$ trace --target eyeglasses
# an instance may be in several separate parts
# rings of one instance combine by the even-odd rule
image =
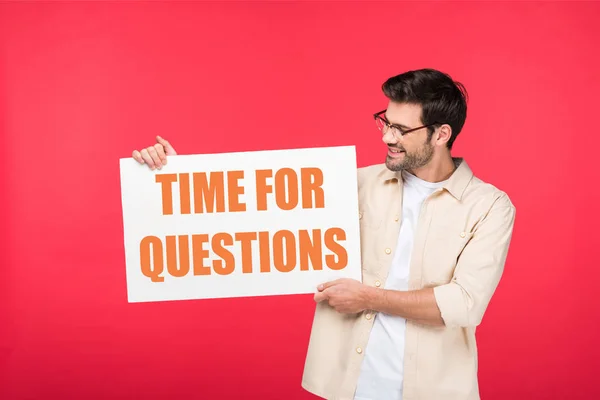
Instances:
[[[383,110],[373,115],[377,126],[380,131],[384,134],[390,129],[392,129],[392,134],[397,137],[401,137],[411,132],[416,131],[420,129],[429,127],[434,125],[438,125],[438,123],[433,123],[406,130],[395,124],[391,124],[383,115],[387,110]]]

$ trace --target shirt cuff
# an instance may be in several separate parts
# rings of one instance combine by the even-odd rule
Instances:
[[[439,286],[433,288],[435,299],[445,325],[449,327],[468,326],[474,321],[469,321],[469,316],[466,297],[461,287],[455,283],[450,283]]]

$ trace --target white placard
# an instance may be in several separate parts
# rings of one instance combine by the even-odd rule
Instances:
[[[121,159],[120,165],[128,302],[139,302],[314,293],[318,284],[345,276],[361,281],[360,240],[358,212],[356,156],[354,146],[335,147],[212,154],[171,156],[161,170],[151,171],[147,165],[141,165],[131,158]]]

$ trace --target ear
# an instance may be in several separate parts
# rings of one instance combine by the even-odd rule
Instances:
[[[442,124],[437,130],[437,138],[435,141],[435,145],[439,146],[443,146],[445,147],[447,143],[450,139],[452,134],[452,128],[447,124]]]

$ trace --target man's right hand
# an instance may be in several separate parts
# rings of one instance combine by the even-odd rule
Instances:
[[[163,165],[167,165],[167,156],[175,155],[177,154],[175,150],[168,141],[159,136],[156,136],[157,143],[141,150],[140,151],[136,150],[133,151],[133,158],[141,164],[147,164],[151,170],[157,169],[161,169]]]

